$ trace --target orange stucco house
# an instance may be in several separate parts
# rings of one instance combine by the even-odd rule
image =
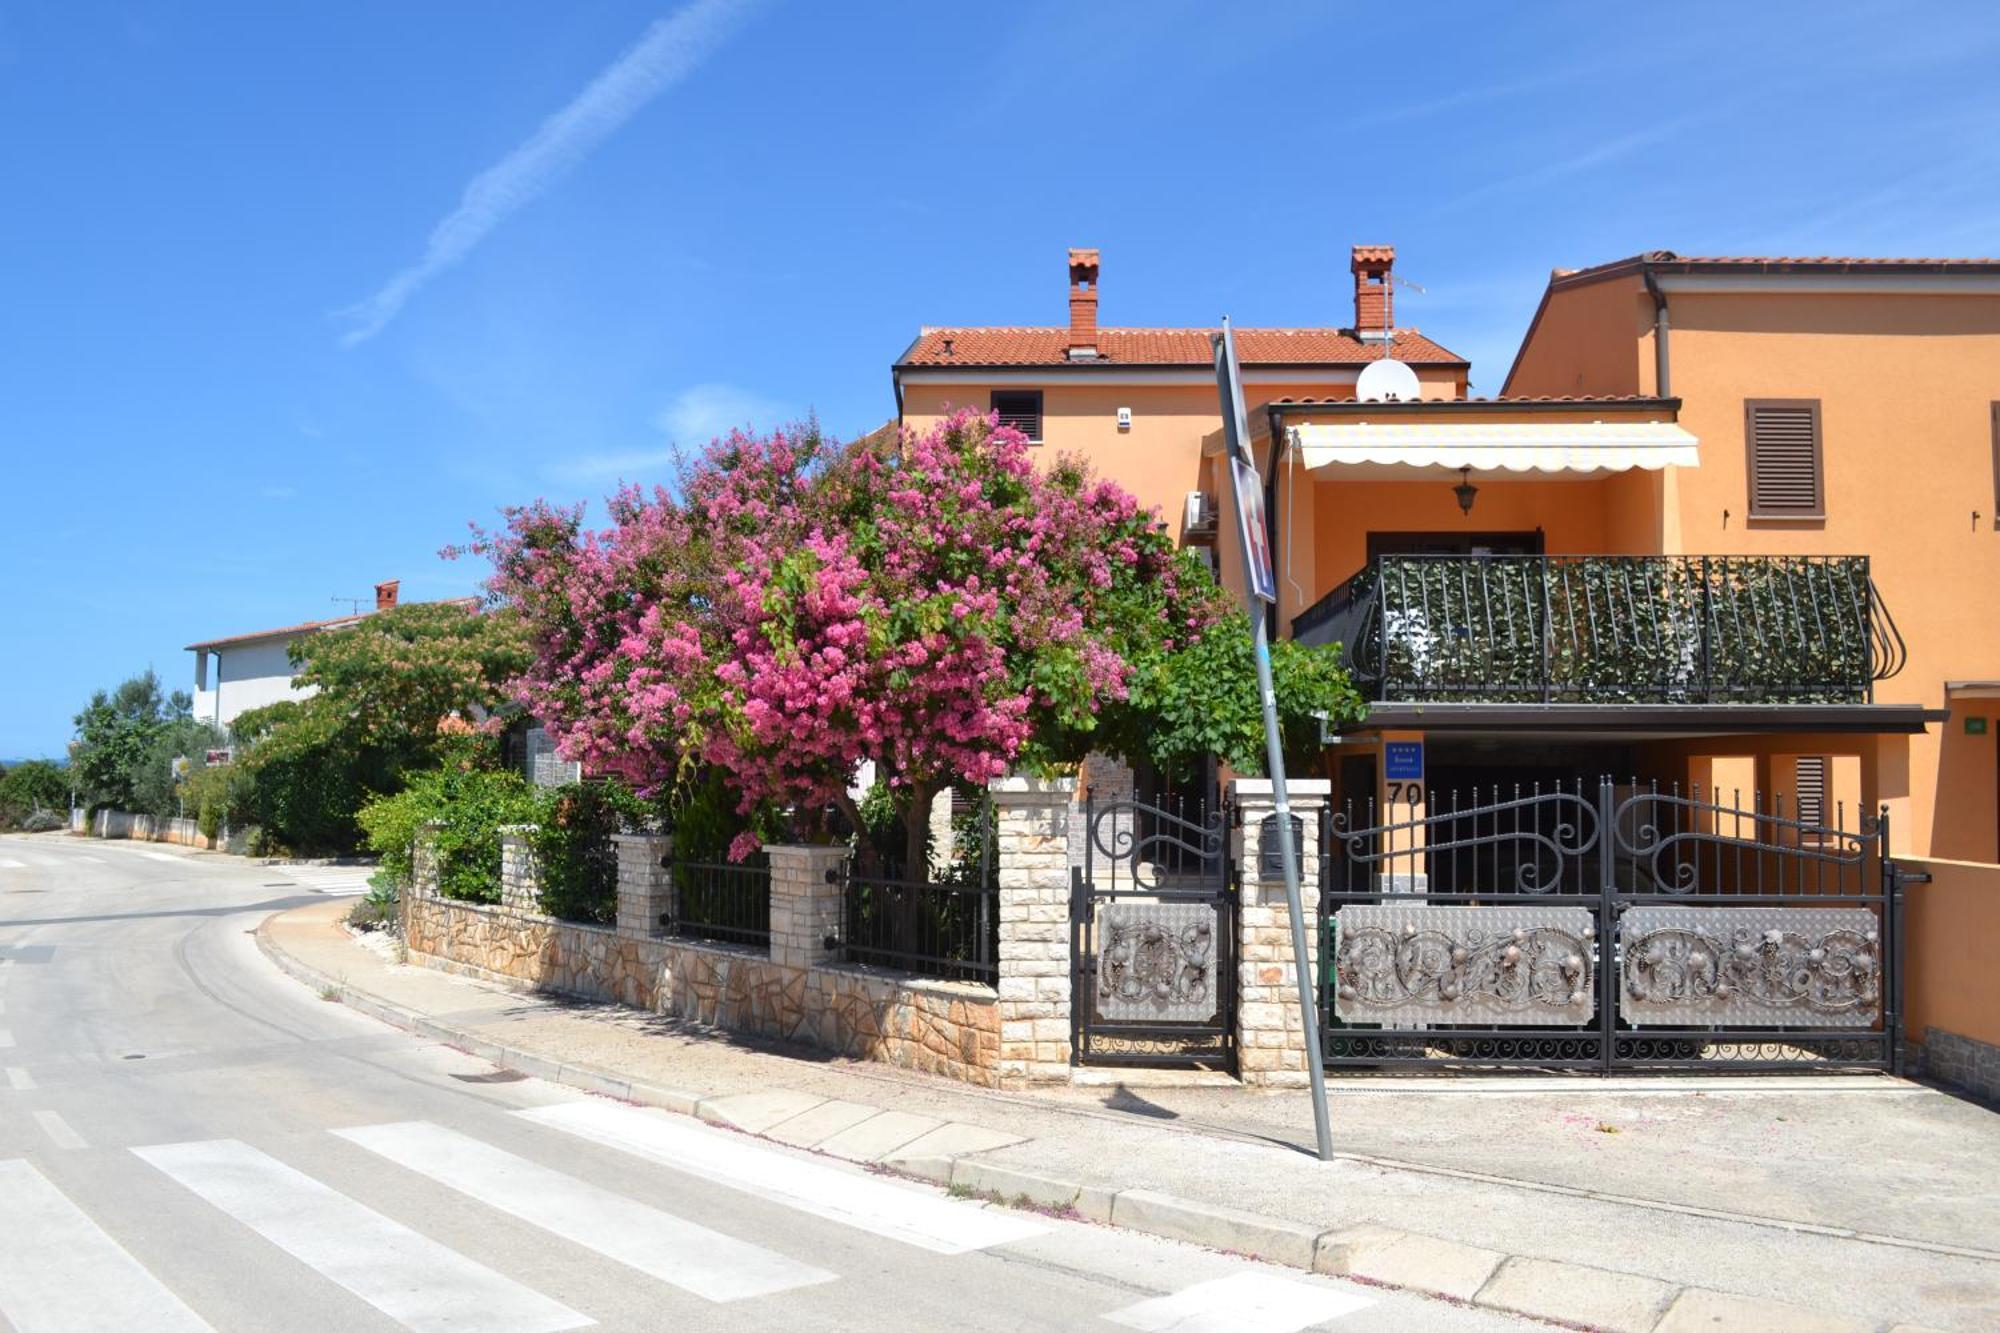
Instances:
[[[1336,327],[1238,330],[1278,572],[1277,633],[1346,644],[1371,703],[1369,718],[1327,751],[1339,794],[1386,793],[1373,757],[1385,739],[1423,739],[1432,789],[1610,773],[1798,803],[1889,810],[1900,851],[1986,861],[2000,860],[2000,631],[1973,596],[2000,574],[2000,261],[1693,259],[1657,254],[1554,275],[1499,397],[1468,399],[1466,359],[1394,319],[1393,248],[1354,247],[1352,322]],[[1218,484],[1220,425],[1207,328],[1129,329],[1099,324],[1099,252],[1071,250],[1066,327],[926,327],[893,366],[902,423],[920,428],[959,406],[998,411],[1052,451],[1080,453],[1157,508],[1184,542],[1211,550],[1226,581],[1240,583],[1225,486]],[[1412,368],[1416,390],[1399,401],[1358,401],[1359,372],[1388,355]],[[1707,606],[1673,621],[1623,615],[1672,584]],[[1485,617],[1541,612],[1527,634],[1553,661],[1525,661]],[[1457,651],[1417,651],[1396,629],[1423,615],[1431,638],[1462,639]]]
[[[2000,899],[2000,642],[1991,589],[2000,586],[2000,260],[1687,258],[1662,251],[1553,275],[1498,397],[1470,399],[1466,359],[1394,318],[1393,248],[1353,248],[1354,306],[1341,326],[1237,331],[1279,603],[1266,614],[1276,635],[1341,645],[1368,712],[1328,740],[1320,764],[1332,804],[1319,909],[1354,915],[1319,939],[1325,1004],[1327,1064],[1521,1063],[1570,1067],[1904,1067],[1904,1036],[1942,1078],[1972,1086],[2000,1043],[2000,977],[1985,963]],[[995,411],[1051,453],[1075,452],[1137,493],[1233,587],[1243,586],[1208,328],[1128,329],[1098,323],[1100,253],[1071,250],[1066,326],[925,328],[893,366],[900,422],[919,429],[960,406]],[[1605,999],[1589,1019],[1552,1014],[1470,1032],[1440,983],[1408,1012],[1342,1017],[1351,991],[1410,979],[1373,973],[1341,943],[1382,910],[1448,913],[1479,904],[1538,902],[1561,874],[1621,961],[1592,945]],[[1844,947],[1799,945],[1799,971],[1741,962],[1779,955],[1834,902],[1867,910]],[[1733,984],[1689,980],[1721,965],[1700,932],[1732,937],[1745,988],[1775,987],[1761,1016],[1737,1012]],[[1859,985],[1874,1019],[1832,1019],[1831,991]],[[1814,1024],[1853,1022],[1854,1041],[1832,1040]],[[1869,959],[1877,948],[1894,961],[1878,989]],[[1821,973],[1858,948],[1861,969]],[[1776,912],[1746,935],[1742,911]]]

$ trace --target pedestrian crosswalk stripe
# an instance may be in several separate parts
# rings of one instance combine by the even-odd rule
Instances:
[[[38,1086],[28,1070],[20,1067],[6,1067],[5,1075],[9,1088],[14,1091],[33,1091]]]
[[[366,893],[371,886],[369,881],[378,868],[371,866],[328,866],[286,865],[278,868],[293,881],[316,892],[330,896],[357,896]]]
[[[51,1109],[44,1108],[33,1111],[33,1117],[53,1142],[60,1148],[67,1150],[75,1150],[87,1147],[87,1143],[67,1122],[59,1113]]]
[[[0,869],[22,869],[26,868],[25,863],[21,861],[12,859],[0,859]]]
[[[1349,1314],[1373,1304],[1370,1299],[1320,1284],[1263,1273],[1247,1272],[1196,1284],[1172,1294],[1128,1305],[1103,1316],[1110,1322],[1149,1333],[1290,1333]]]
[[[145,851],[139,854],[146,859],[177,864],[181,863],[185,858],[176,855],[161,852]]]
[[[407,1328],[427,1333],[477,1328],[487,1333],[547,1333],[586,1326],[594,1321],[426,1237],[238,1140],[220,1140],[133,1148],[133,1152],[223,1212]]]
[[[428,1122],[403,1122],[333,1131],[346,1139],[488,1205],[658,1279],[714,1302],[738,1300],[835,1280],[835,1275],[534,1163],[476,1139]]]
[[[0,1312],[18,1333],[72,1333],[87,1329],[146,1330],[150,1333],[202,1333],[211,1327],[91,1220],[57,1188],[24,1160],[0,1161],[0,1249]]]
[[[1045,1232],[1047,1227],[1027,1217],[937,1196],[771,1149],[684,1119],[594,1100],[558,1104],[516,1112],[523,1118],[664,1164],[674,1169],[830,1220],[938,1253],[957,1254],[1016,1241]]]

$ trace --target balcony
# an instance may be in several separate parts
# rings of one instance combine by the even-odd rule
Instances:
[[[1376,703],[1705,704],[1859,704],[1872,702],[1874,682],[1897,674],[1905,659],[1905,646],[1870,577],[1864,556],[1461,556],[1380,556],[1292,621],[1294,637],[1305,643],[1341,643],[1363,698]]]

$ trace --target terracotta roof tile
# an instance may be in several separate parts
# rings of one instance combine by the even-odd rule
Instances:
[[[212,639],[187,645],[185,650],[190,651],[223,647],[280,637],[292,637],[334,628],[345,628],[361,622],[378,611],[367,611],[359,613]],[[463,607],[469,610],[478,608],[478,598],[447,598],[438,603],[404,603],[405,606],[442,604]]]
[[[924,329],[898,365],[909,367],[966,366],[972,367],[1109,365],[1211,366],[1209,328],[1099,328],[1096,339],[1098,358],[1076,363],[1067,358],[1068,329],[1060,327],[961,327]],[[1362,342],[1349,330],[1330,328],[1237,328],[1239,356],[1245,365],[1360,365],[1382,356],[1380,345]],[[1394,335],[1393,355],[1411,364],[1464,365],[1466,360],[1412,329],[1398,329]]]

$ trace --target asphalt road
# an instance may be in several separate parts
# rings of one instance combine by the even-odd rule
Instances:
[[[1278,1333],[1310,1328],[1492,1330],[1526,1327],[1525,1321],[1268,1266],[1130,1233],[977,1203],[651,1110],[636,1109],[518,1076],[324,1002],[268,965],[250,935],[264,915],[303,896],[282,870],[178,850],[46,836],[0,838],[0,1322],[20,1333],[85,1330],[471,1330],[518,1333],[596,1326],[619,1329],[1159,1329]]]

